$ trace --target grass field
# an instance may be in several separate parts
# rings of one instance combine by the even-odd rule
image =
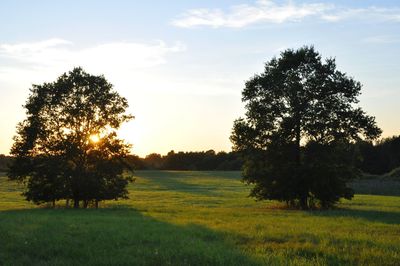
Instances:
[[[392,196],[357,194],[352,201],[342,201],[337,210],[325,211],[305,211],[284,210],[277,202],[257,202],[247,197],[249,188],[242,184],[239,172],[178,172],[145,171],[136,173],[137,179],[130,187],[130,200],[103,203],[100,209],[77,210],[60,208],[55,210],[38,207],[24,201],[20,195],[21,189],[17,184],[6,181],[6,177],[0,177],[0,265],[230,265],[400,265],[400,197],[391,184],[388,190],[378,188]],[[375,191],[365,183],[353,185],[360,193]]]

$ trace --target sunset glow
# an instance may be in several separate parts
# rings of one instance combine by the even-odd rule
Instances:
[[[89,137],[91,142],[93,143],[97,143],[101,140],[100,139],[99,135],[95,134],[94,134]]]
[[[287,48],[297,48],[303,45],[314,45],[324,58],[335,56],[338,68],[352,76],[363,84],[360,106],[368,113],[374,115],[385,137],[400,134],[400,121],[395,114],[400,113],[400,74],[400,32],[399,22],[400,6],[398,1],[248,1],[157,1],[153,3],[142,1],[126,1],[116,4],[111,1],[81,2],[74,20],[70,19],[71,2],[67,1],[46,1],[46,9],[39,9],[34,1],[24,1],[22,5],[9,0],[2,2],[0,12],[0,72],[0,105],[3,109],[0,115],[0,154],[9,154],[17,124],[24,116],[23,105],[32,85],[53,81],[63,73],[70,71],[73,67],[80,66],[93,75],[104,75],[119,93],[129,101],[129,112],[136,117],[119,130],[120,136],[133,145],[132,153],[142,156],[155,152],[165,154],[171,150],[180,151],[203,151],[211,149],[218,151],[230,151],[232,145],[229,139],[234,119],[244,115],[241,92],[247,80],[255,74],[263,71],[263,64]],[[32,20],[32,9],[40,20]]]

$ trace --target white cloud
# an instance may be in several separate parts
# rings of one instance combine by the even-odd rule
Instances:
[[[400,7],[388,8],[380,8],[373,6],[363,8],[338,8],[332,9],[330,13],[326,13],[321,16],[321,19],[333,22],[345,20],[352,20],[350,19],[356,20],[377,21],[381,21],[381,22],[385,21],[400,22]]]
[[[248,5],[246,4],[234,6],[229,9],[229,12],[225,12],[219,9],[209,10],[211,9],[193,9],[186,12],[178,19],[173,20],[172,24],[179,27],[188,28],[198,26],[210,26],[215,28],[220,27],[240,28],[251,24],[264,22],[271,23],[282,23],[288,21],[297,21],[310,16],[320,15],[324,13],[324,11],[331,8],[331,5],[323,4],[322,3],[297,5],[292,2],[280,5],[276,4],[272,1],[267,1],[259,1],[254,5]]]
[[[217,28],[221,27],[236,28],[240,28],[259,23],[279,23],[300,21],[306,18],[311,17],[326,21],[332,22],[349,19],[362,19],[400,22],[400,7],[392,8],[380,8],[376,7],[358,8],[360,9],[338,7],[333,4],[321,3],[309,3],[297,4],[293,1],[289,1],[283,4],[279,4],[269,0],[261,0],[252,5],[244,4],[230,7],[228,11],[224,11],[220,9],[192,9],[185,12],[180,17],[173,20],[172,24],[178,27],[189,28],[203,26]]]
[[[372,36],[364,39],[362,41],[366,43],[375,44],[387,44],[398,43],[400,42],[400,38],[396,36],[386,35],[380,35],[376,36]]]
[[[0,44],[0,50],[2,54],[9,54],[11,55],[16,54],[36,52],[41,51],[44,49],[55,47],[62,45],[67,45],[72,44],[72,43],[66,40],[56,38],[52,38],[52,39],[36,42],[27,43],[11,44]]]
[[[8,44],[0,44],[0,59],[7,60],[20,69],[32,68],[35,69],[66,69],[79,65],[93,71],[101,71],[105,72],[121,70],[128,70],[152,67],[165,63],[167,54],[178,52],[185,50],[184,45],[180,43],[170,46],[166,45],[162,40],[152,44],[148,44],[127,42],[117,42],[107,43],[81,49],[74,49],[73,43],[69,41],[61,39],[50,39],[48,40],[28,43]],[[0,65],[0,70],[4,69],[4,65]]]

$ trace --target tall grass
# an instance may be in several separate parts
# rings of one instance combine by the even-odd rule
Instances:
[[[336,210],[326,211],[302,211],[286,210],[277,202],[257,202],[247,197],[249,188],[242,184],[239,172],[188,172],[144,171],[137,173],[136,183],[129,186],[130,200],[104,202],[99,210],[82,210],[37,208],[21,199],[19,186],[0,177],[0,264],[11,265],[204,265],[397,265],[400,260],[400,196],[356,195],[352,201],[342,201]]]

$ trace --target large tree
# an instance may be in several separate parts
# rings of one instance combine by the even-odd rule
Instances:
[[[126,165],[124,159],[130,151],[130,145],[117,138],[116,130],[124,123],[134,118],[125,112],[128,106],[127,100],[119,95],[103,76],[96,76],[88,74],[80,68],[75,68],[70,72],[59,77],[55,82],[32,86],[30,94],[25,106],[27,118],[19,123],[11,152],[15,158],[9,172],[9,178],[25,182],[27,186],[25,193],[26,199],[36,203],[49,202],[54,202],[61,199],[73,199],[76,209],[82,201],[85,208],[92,201],[97,205],[100,200],[115,199],[127,197],[126,187],[131,178],[123,176]]]
[[[281,53],[280,58],[274,58],[265,64],[265,72],[254,76],[247,81],[241,96],[247,110],[246,117],[235,121],[231,138],[235,150],[243,152],[245,159],[243,177],[246,182],[256,184],[250,194],[258,199],[271,199],[284,201],[291,205],[307,208],[314,206],[318,203],[324,207],[332,206],[340,197],[352,198],[352,189],[346,187],[346,182],[355,176],[357,172],[353,165],[354,159],[351,143],[363,138],[370,140],[377,138],[381,133],[373,117],[367,115],[357,104],[362,85],[336,68],[335,59],[322,60],[320,54],[312,47],[303,47],[297,50],[289,49]]]

